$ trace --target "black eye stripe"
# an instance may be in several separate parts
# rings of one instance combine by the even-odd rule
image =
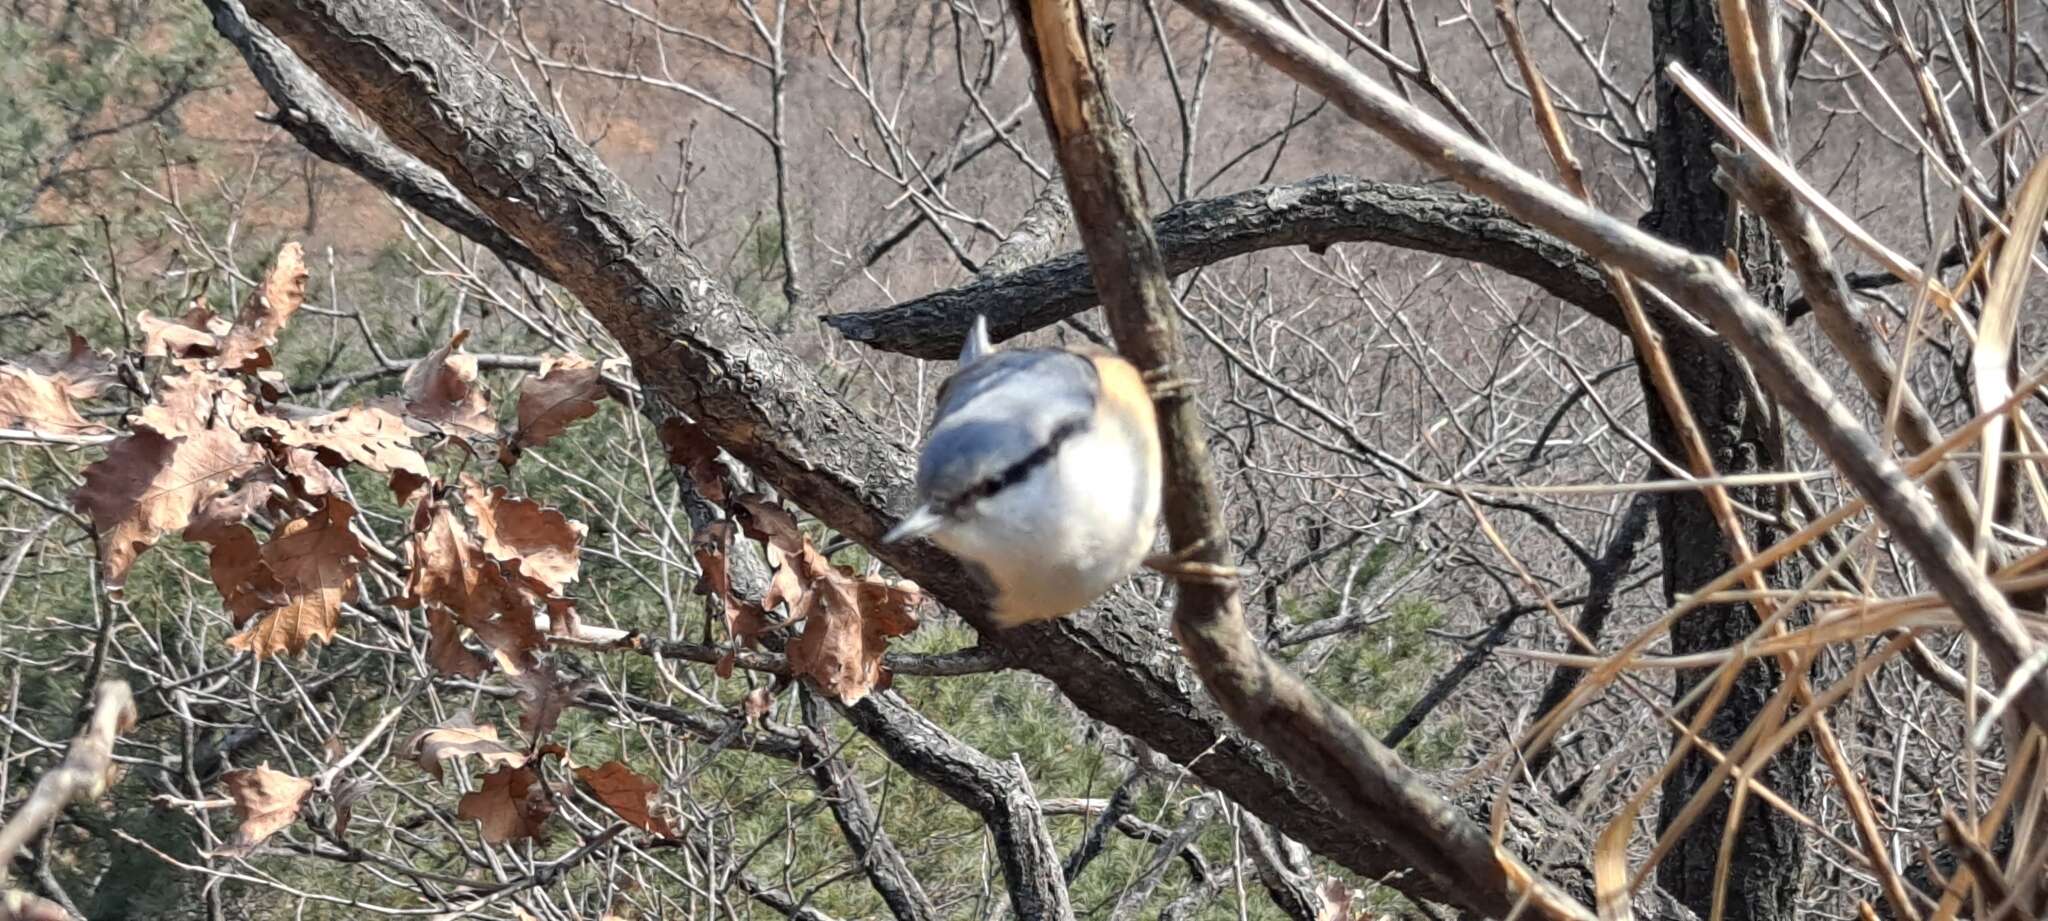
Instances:
[[[937,503],[937,509],[943,516],[952,517],[972,503],[989,497],[1024,480],[1036,469],[1049,462],[1064,443],[1089,428],[1089,420],[1083,418],[1069,421],[1056,427],[1045,444],[990,478],[982,481],[960,493]]]

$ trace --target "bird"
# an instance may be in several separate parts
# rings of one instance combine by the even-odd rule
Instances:
[[[1121,356],[1096,348],[1032,348],[997,350],[991,342],[985,317],[977,315],[952,374],[942,383],[915,477],[916,506],[882,537],[885,544],[923,537],[977,569],[993,591],[989,613],[1001,629],[1057,618],[1087,606],[1146,562],[1156,535],[1161,500],[1162,458],[1154,405],[1143,375]]]

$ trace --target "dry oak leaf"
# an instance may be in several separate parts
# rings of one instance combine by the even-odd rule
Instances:
[[[304,651],[312,641],[331,642],[336,635],[343,605],[354,596],[358,564],[368,553],[347,526],[355,508],[338,496],[327,496],[316,511],[281,525],[262,549],[263,561],[274,575],[285,597],[280,606],[259,616],[245,631],[228,639],[229,648],[249,651],[259,658]]]
[[[401,472],[422,478],[431,477],[425,459],[410,446],[417,434],[398,416],[386,410],[367,406],[357,406],[279,425],[272,421],[265,426],[277,432],[278,441],[285,446],[314,449],[330,467],[340,467],[352,463],[386,474]]]
[[[447,608],[462,625],[471,629],[507,673],[517,674],[532,666],[533,656],[545,642],[535,623],[533,606],[525,594],[484,553],[449,506],[430,498],[415,511],[412,536],[408,543],[408,596],[398,601],[404,607],[423,602]],[[430,657],[434,651],[430,634]]]
[[[228,371],[250,372],[269,367],[272,362],[269,348],[290,318],[304,304],[306,283],[309,273],[304,262],[302,245],[289,241],[281,247],[261,283],[252,290],[240,314],[219,347],[219,367]]]
[[[654,813],[649,806],[660,789],[655,783],[615,759],[595,768],[577,767],[574,772],[576,777],[587,786],[598,801],[628,823],[661,837],[674,837],[675,830],[667,818]]]
[[[295,821],[314,786],[313,781],[270,769],[266,764],[255,769],[230,771],[222,776],[228,794],[242,823],[228,845],[214,852],[221,856],[242,856],[251,852],[266,839]]]
[[[71,392],[60,379],[44,374],[25,366],[0,362],[0,428],[23,429],[48,435],[69,436],[103,432],[104,428],[83,418],[73,405]]]
[[[275,465],[284,475],[296,494],[309,499],[327,495],[339,494],[345,491],[344,482],[338,474],[319,459],[319,452],[307,448],[287,447],[282,449],[282,458]],[[402,471],[393,475],[394,479],[412,475]],[[398,487],[394,485],[394,494],[399,493]],[[399,501],[405,501],[401,495]]]
[[[458,818],[473,819],[481,823],[481,837],[485,842],[494,844],[513,840],[538,837],[546,820],[554,809],[534,771],[526,767],[504,766],[485,776],[480,790],[461,797],[457,812]]]
[[[183,533],[187,541],[213,541],[211,536],[221,529],[241,524],[254,512],[277,506],[290,495],[275,481],[275,470],[259,464],[230,482],[227,488],[201,500]]]
[[[888,674],[881,664],[890,637],[906,635],[919,624],[914,611],[922,596],[915,583],[859,577],[835,567],[811,584],[816,602],[807,606],[803,632],[787,649],[792,672],[809,677],[820,690],[847,704],[856,703],[876,688],[888,686]]]
[[[132,416],[133,424],[147,427],[167,436],[179,436],[212,429],[224,429],[236,432],[276,425],[275,421],[259,411],[245,385],[239,380],[207,371],[192,371],[167,377],[159,382],[149,402]]]
[[[196,298],[184,316],[173,319],[158,318],[145,309],[138,314],[136,322],[144,337],[143,356],[148,357],[169,357],[175,359],[198,359],[218,354],[220,340],[231,332],[232,324],[216,315],[203,301]]]
[[[511,675],[511,681],[518,692],[517,699],[522,709],[520,728],[528,737],[537,739],[553,732],[563,711],[571,704],[584,685],[583,681],[563,682],[551,666],[539,665]]]
[[[460,634],[461,626],[447,609],[437,605],[428,607],[427,616],[429,635],[426,653],[428,663],[440,674],[473,678],[480,677],[489,671],[490,662],[462,644]]]
[[[478,725],[468,712],[460,712],[436,727],[418,731],[406,742],[405,751],[418,765],[438,781],[443,779],[445,762],[471,756],[479,758],[486,768],[523,767],[528,759],[523,752],[499,741],[497,727],[490,725]]]
[[[484,393],[478,385],[479,366],[476,357],[455,351],[469,335],[468,329],[458,332],[445,344],[427,355],[406,371],[401,384],[402,403],[407,417],[429,424],[432,428],[469,439],[496,438],[498,428]]]
[[[723,600],[732,598],[732,591],[729,568],[729,554],[734,538],[734,525],[729,520],[713,521],[693,534],[690,539],[690,548],[700,568],[700,580],[692,591]]]
[[[768,497],[757,492],[739,497],[736,501],[741,513],[737,519],[749,537],[790,557],[800,556],[809,543],[808,539],[801,531],[795,516]]]
[[[729,469],[718,460],[719,448],[697,425],[679,417],[671,417],[662,423],[658,431],[670,464],[684,468],[698,492],[705,500],[715,505],[723,505],[727,499],[726,482],[730,475]]]
[[[729,555],[733,540],[734,525],[729,521],[715,521],[695,533],[691,539],[691,548],[700,568],[701,578],[694,590],[698,593],[710,595],[721,603],[725,616],[728,635],[737,644],[750,647],[755,645],[759,637],[771,625],[762,606],[735,595],[730,582]],[[719,663],[720,677],[728,677],[732,663],[730,655]]]
[[[352,821],[354,805],[368,794],[372,790],[371,780],[359,777],[348,780],[337,787],[331,796],[334,810],[332,833],[337,838],[344,838]]]
[[[72,400],[78,401],[94,399],[115,383],[117,375],[108,354],[97,351],[75,330],[67,328],[68,344],[66,352],[60,355],[34,355],[23,360],[19,363],[57,382]]]
[[[525,498],[510,496],[502,485],[485,490],[472,476],[462,477],[462,489],[466,508],[474,521],[486,555],[502,563],[517,565],[519,573],[538,582],[546,595],[559,595],[569,582],[576,580],[580,562],[580,543],[587,529],[583,524],[569,520],[561,511]]]
[[[576,356],[543,359],[538,373],[526,377],[520,384],[517,406],[517,427],[513,443],[518,448],[542,446],[577,421],[597,413],[597,402],[607,396],[601,368],[587,359]]]
[[[231,431],[214,427],[171,438],[150,428],[137,426],[132,434],[111,444],[106,457],[84,469],[82,486],[73,497],[73,506],[90,518],[98,538],[108,591],[118,593],[135,559],[163,535],[185,529],[200,504],[224,489],[230,482],[263,461],[263,452]]]
[[[263,557],[262,548],[252,531],[238,520],[232,523],[211,521],[187,527],[183,533],[185,540],[209,543],[209,573],[236,628],[240,628],[256,615],[284,604],[286,592]]]

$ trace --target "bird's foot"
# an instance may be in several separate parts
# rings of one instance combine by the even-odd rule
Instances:
[[[1168,367],[1149,369],[1141,375],[1150,395],[1156,400],[1164,398],[1185,396],[1194,389],[1195,380],[1178,376]]]
[[[1151,555],[1143,561],[1146,567],[1181,582],[1196,582],[1226,587],[1236,586],[1240,571],[1234,566],[1198,561],[1193,559],[1211,545],[1212,538],[1205,538],[1179,550]]]

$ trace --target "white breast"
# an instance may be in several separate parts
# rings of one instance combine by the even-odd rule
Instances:
[[[1085,606],[1134,571],[1153,546],[1159,502],[1159,484],[1130,459],[1129,450],[1100,429],[1091,429],[1066,441],[1051,461],[1024,480],[979,503],[969,516],[932,537],[940,546],[987,569],[997,591],[993,613],[1003,626],[1056,617]]]

